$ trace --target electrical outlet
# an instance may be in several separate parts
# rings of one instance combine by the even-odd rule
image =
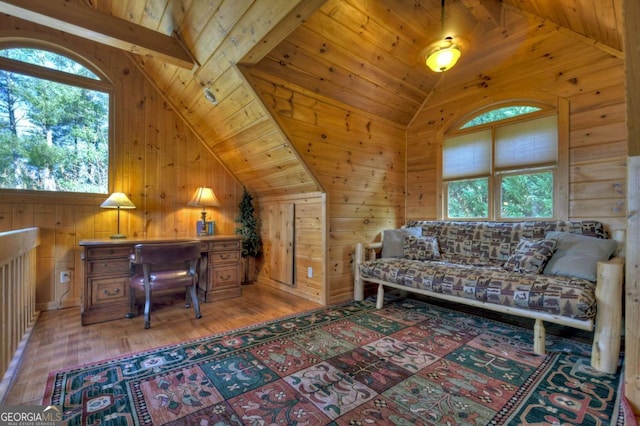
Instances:
[[[60,283],[69,283],[71,278],[70,272],[68,271],[63,271],[61,272],[60,273]]]
[[[308,271],[307,276],[308,278],[312,278],[313,276],[313,269],[312,267],[308,267]]]

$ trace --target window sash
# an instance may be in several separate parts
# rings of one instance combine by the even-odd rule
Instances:
[[[498,127],[495,130],[495,169],[500,170],[541,165],[557,164],[558,133],[557,124],[557,117],[554,115]]]
[[[548,219],[554,217],[555,213],[554,193],[555,191],[555,167],[546,167],[548,168],[531,169],[519,170],[507,173],[498,174],[496,178],[497,188],[497,201],[496,212],[499,220],[535,220]],[[506,179],[529,175],[540,174],[544,173],[549,173],[552,179],[551,188],[552,211],[550,216],[543,215],[525,216],[515,216],[503,215],[505,188],[505,184],[504,180]]]
[[[462,135],[446,139],[444,143],[443,152],[443,170],[442,174],[443,180],[449,180],[481,176],[488,176],[491,172],[492,140],[492,132],[490,128],[482,131]]]

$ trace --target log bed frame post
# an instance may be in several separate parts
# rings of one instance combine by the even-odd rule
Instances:
[[[610,284],[606,286],[596,286],[596,298],[597,308],[591,358],[591,365],[598,370],[612,374],[616,372],[619,362],[619,358],[622,327],[622,303],[624,258],[617,257],[608,262],[599,262],[597,267],[598,281]]]
[[[534,325],[534,338],[533,343],[534,353],[542,355],[546,354],[545,340],[546,338],[546,330],[542,319],[536,318]]]
[[[626,246],[626,254],[631,261],[626,263],[625,278],[625,304],[626,308],[625,345],[624,394],[636,416],[640,416],[640,326],[640,261],[640,193],[637,189],[640,185],[640,127],[638,117],[640,117],[640,46],[640,3],[636,0],[622,0],[624,58],[627,143],[627,182],[626,231],[630,237]]]
[[[360,273],[359,265],[363,262],[364,243],[357,243],[355,249],[355,257],[354,261],[355,265],[354,276],[354,300],[358,301],[362,301],[364,297],[364,287]]]

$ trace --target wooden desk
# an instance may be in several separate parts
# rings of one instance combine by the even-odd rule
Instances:
[[[129,309],[129,293],[128,278],[130,274],[129,256],[133,253],[133,249],[136,244],[148,242],[160,243],[197,240],[201,242],[202,258],[200,262],[198,293],[201,300],[207,302],[239,297],[242,291],[240,283],[241,236],[233,236],[215,235],[217,236],[179,239],[158,238],[140,239],[142,238],[81,240],[79,245],[83,247],[82,259],[83,263],[83,290],[81,310],[81,321],[83,325],[123,318]]]

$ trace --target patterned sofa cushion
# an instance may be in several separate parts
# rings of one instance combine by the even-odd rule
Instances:
[[[538,274],[542,273],[547,263],[554,253],[556,248],[556,241],[547,239],[534,241],[523,237],[516,248],[512,253],[507,261],[503,266],[504,270],[525,273],[531,273]],[[566,234],[570,236],[575,234]]]
[[[514,222],[473,222],[439,221],[412,221],[407,224],[408,227],[421,227],[423,236],[433,236],[437,238],[442,259],[452,263],[497,266],[505,263],[522,238],[533,240],[545,239],[545,232],[555,231],[570,232],[600,238],[608,238],[607,234],[602,223],[597,221],[536,221]]]
[[[385,258],[365,262],[359,266],[363,279],[371,278],[432,292],[479,300],[479,301],[507,306],[516,307],[579,319],[589,319],[594,317],[596,308],[595,293],[595,283],[585,280],[567,277],[528,274],[506,271],[500,266],[456,265],[440,261],[422,261],[397,258]]]

